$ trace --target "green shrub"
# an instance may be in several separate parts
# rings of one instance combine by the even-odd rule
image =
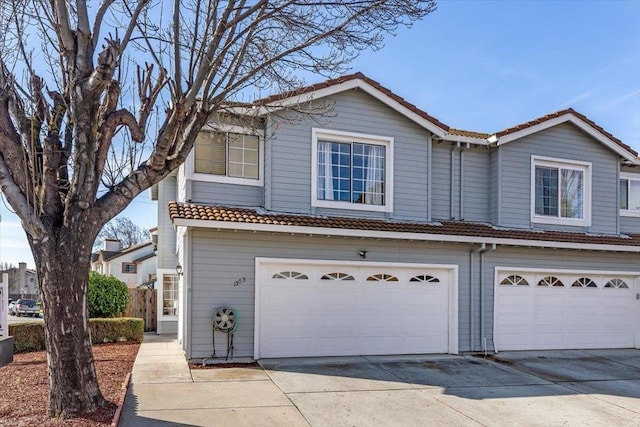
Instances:
[[[89,320],[89,325],[92,343],[97,344],[111,342],[122,342],[127,341],[142,342],[144,331],[144,323],[143,319],[135,318],[97,318]],[[39,322],[29,322],[9,325],[9,335],[14,336],[14,349],[15,353],[45,350],[44,324]]]
[[[92,343],[96,344],[100,343],[124,341],[129,341],[142,342],[144,331],[144,320],[139,318],[95,318],[89,320],[90,332],[91,330]]]
[[[128,289],[125,283],[112,276],[104,275],[91,271],[89,277],[88,294],[87,294],[89,314],[90,318],[107,318],[120,316],[126,310],[128,303]]]
[[[25,352],[39,351],[45,349],[45,342],[44,325],[40,322],[27,322],[29,323],[9,324],[9,335],[14,337],[14,353]]]

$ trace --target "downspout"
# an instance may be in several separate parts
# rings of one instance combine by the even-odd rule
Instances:
[[[482,243],[480,247],[474,250],[471,250],[469,254],[470,266],[470,277],[469,281],[470,287],[470,349],[472,352],[475,351],[475,330],[476,326],[475,321],[475,293],[473,284],[474,280],[474,254],[482,252],[486,250],[486,244]]]
[[[620,191],[620,167],[618,164],[617,173],[617,178],[616,182],[618,183],[616,187],[616,195],[617,205],[616,214],[617,212],[616,219],[616,234],[620,234],[620,197],[621,196]]]
[[[432,151],[433,139],[431,133],[428,138],[427,145],[427,157],[428,155],[427,164],[427,169],[428,167],[427,176],[427,222],[432,222]]]
[[[483,250],[479,251],[480,255],[480,325],[481,339],[483,351],[486,356],[487,354],[487,341],[485,331],[485,312],[484,289],[484,254],[489,251],[495,250],[497,246],[494,242],[492,246]]]

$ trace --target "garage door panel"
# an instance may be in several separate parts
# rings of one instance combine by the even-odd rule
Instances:
[[[263,279],[256,292],[258,314],[256,329],[258,333],[259,357],[270,357],[426,353],[446,353],[449,349],[449,332],[450,270],[442,269],[425,270],[421,268],[377,266],[368,263],[364,266],[348,267],[341,265],[305,265],[292,260],[290,264],[268,264],[256,274]],[[439,283],[410,282],[412,277],[438,276]],[[295,271],[307,278],[294,280],[287,271]],[[393,277],[391,282],[367,280],[375,275],[376,279]],[[354,280],[342,280],[347,274]]]
[[[634,346],[634,335],[638,333],[638,306],[635,302],[634,278],[623,274],[567,274],[552,271],[534,273],[502,270],[498,272],[495,296],[495,334],[494,339],[499,350],[571,349],[594,348],[621,348]],[[501,285],[501,281],[508,275],[518,275],[528,280],[529,286]],[[564,283],[565,287],[548,287],[536,286],[540,277],[554,276]],[[605,287],[606,282],[616,277],[622,277],[629,287],[625,289],[621,288]],[[595,283],[597,287],[571,286],[577,281],[584,284]]]

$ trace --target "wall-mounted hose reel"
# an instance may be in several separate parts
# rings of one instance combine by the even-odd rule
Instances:
[[[233,337],[238,325],[238,317],[235,309],[225,306],[214,308],[212,334],[213,350],[213,354],[212,358],[216,358],[216,352],[215,339],[216,331],[227,334],[227,350],[225,360],[233,357]],[[203,364],[205,364],[207,359],[204,359]]]

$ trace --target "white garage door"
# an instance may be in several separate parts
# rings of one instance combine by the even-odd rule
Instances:
[[[634,348],[638,331],[640,302],[636,300],[636,276],[620,273],[591,272],[571,273],[559,271],[503,270],[496,271],[494,333],[496,348],[502,350],[577,349],[618,348]]]
[[[256,297],[255,358],[317,356],[403,354],[438,353],[457,353],[457,289],[455,285],[457,270],[452,266],[358,263],[282,260],[257,260]]]

